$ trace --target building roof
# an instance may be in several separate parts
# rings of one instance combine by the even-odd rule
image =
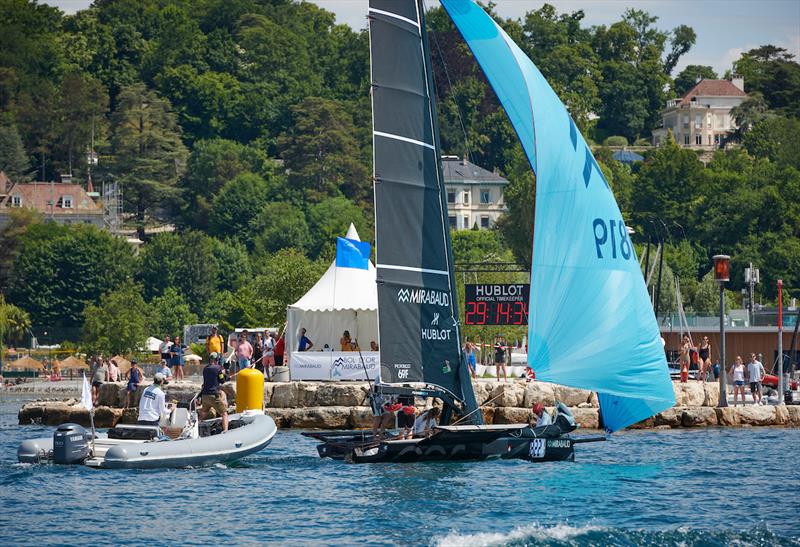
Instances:
[[[680,99],[680,105],[689,105],[693,98],[700,96],[722,97],[729,96],[738,96],[745,97],[746,93],[735,85],[729,80],[720,80],[702,79]]]
[[[102,215],[102,207],[98,204],[88,195],[80,184],[48,182],[33,182],[31,183],[16,183],[12,185],[7,194],[0,202],[0,208],[11,207],[11,200],[16,196],[21,196],[21,206],[34,209],[45,214],[61,215],[94,214]],[[70,196],[72,200],[72,208],[61,207],[62,200],[66,196]]]
[[[644,160],[644,157],[636,153],[629,150],[620,150],[612,154],[612,157],[616,160],[622,163],[632,163]]]
[[[442,161],[444,181],[447,184],[500,184],[505,185],[510,182],[498,174],[494,173],[456,156],[443,156]]]

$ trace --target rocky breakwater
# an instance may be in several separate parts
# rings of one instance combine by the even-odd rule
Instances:
[[[364,382],[312,382],[265,383],[266,410],[281,428],[349,429],[371,427],[371,413],[367,400],[368,384]],[[787,426],[800,427],[800,407],[757,406],[717,408],[719,393],[717,384],[693,382],[683,384],[675,382],[673,386],[677,405],[631,427],[635,429],[650,428],[683,428],[717,426]],[[533,403],[542,402],[551,412],[557,400],[569,407],[583,429],[596,429],[600,427],[598,400],[593,392],[542,382],[525,382],[519,380],[507,383],[479,380],[473,384],[486,423],[503,424],[526,422]],[[56,425],[70,421],[89,425],[89,412],[77,405],[75,399],[38,401],[26,404],[19,412],[20,424],[37,423]],[[136,409],[124,409],[126,396],[125,385],[121,383],[109,383],[102,386],[94,421],[98,427],[108,427],[118,423],[136,423]],[[167,399],[187,403],[199,392],[200,385],[191,381],[166,386]],[[232,407],[235,403],[235,384],[227,384],[224,388]],[[418,408],[429,406],[433,401],[418,399]],[[140,387],[133,400],[138,401],[144,386]]]

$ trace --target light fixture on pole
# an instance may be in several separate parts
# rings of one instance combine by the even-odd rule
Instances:
[[[714,274],[715,280],[719,283],[720,293],[720,355],[719,398],[718,407],[727,407],[727,386],[726,369],[725,346],[725,317],[724,288],[725,282],[729,281],[730,277],[730,257],[727,255],[716,255],[713,257],[714,263]]]
[[[783,283],[781,279],[777,280],[778,290],[778,394],[779,400],[778,404],[782,404],[784,401],[784,369],[783,365],[784,361],[783,354],[783,334],[782,299],[782,293]]]

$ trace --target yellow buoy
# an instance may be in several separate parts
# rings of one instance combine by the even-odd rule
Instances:
[[[262,372],[252,368],[247,368],[242,370],[237,374],[236,385],[236,412],[240,413],[246,410],[254,410],[263,411],[264,397],[264,376]]]

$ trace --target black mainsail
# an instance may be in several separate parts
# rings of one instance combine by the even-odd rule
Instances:
[[[378,297],[381,367],[381,380],[385,383],[423,382],[444,388],[463,401],[468,412],[477,408],[469,376],[461,357],[457,304],[455,300],[453,264],[442,171],[429,51],[421,0],[370,0],[369,7],[373,125],[373,154]],[[470,414],[473,423],[482,423],[481,412]]]

